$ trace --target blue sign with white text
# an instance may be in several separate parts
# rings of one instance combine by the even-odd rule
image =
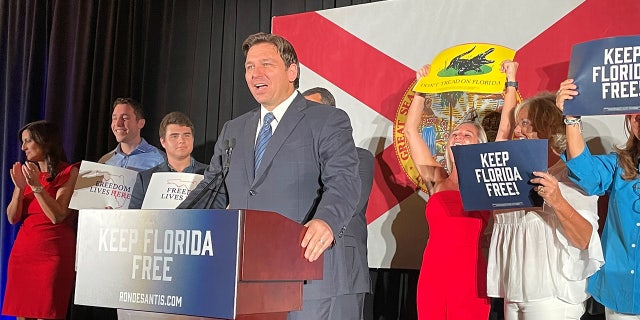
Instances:
[[[517,140],[453,146],[452,149],[458,174],[459,183],[463,206],[466,211],[477,210],[489,210],[534,207],[542,205],[542,200],[533,189],[534,185],[528,181],[533,178],[532,171],[547,171],[547,139],[536,139],[534,140]]]
[[[570,100],[565,100],[563,114],[576,116],[585,115],[607,115],[640,113],[640,36],[621,36],[601,39],[580,43],[573,46],[571,56],[568,77],[573,78],[578,90],[579,94]]]
[[[238,251],[240,214],[238,210],[81,210],[79,216],[75,304],[219,318],[232,319],[236,314],[236,285],[238,277]]]

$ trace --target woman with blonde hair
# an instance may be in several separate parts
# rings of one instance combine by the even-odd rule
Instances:
[[[457,171],[450,146],[473,144],[486,142],[487,138],[483,128],[475,122],[464,122],[457,125],[450,134],[445,152],[446,168],[435,160],[422,136],[418,131],[425,103],[425,94],[416,93],[408,111],[404,134],[409,145],[411,157],[423,181],[431,185],[429,189],[430,195],[426,207],[426,215],[429,226],[429,239],[425,249],[418,282],[417,301],[418,320],[446,320],[487,319],[490,309],[490,302],[486,295],[486,260],[481,252],[480,240],[490,217],[489,211],[467,211],[463,209],[459,188]],[[416,73],[418,79],[426,75],[430,66],[425,66]]]

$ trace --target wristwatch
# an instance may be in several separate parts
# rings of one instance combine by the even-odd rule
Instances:
[[[32,191],[35,193],[41,193],[43,190],[44,188],[41,184],[40,186],[32,187]]]
[[[516,81],[506,81],[505,85],[505,89],[507,87],[514,87],[517,91],[518,89],[518,82]]]

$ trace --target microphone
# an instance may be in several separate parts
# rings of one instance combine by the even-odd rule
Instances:
[[[191,209],[195,207],[202,199],[208,192],[213,190],[213,184],[218,181],[222,174],[222,179],[221,183],[216,186],[216,189],[204,208],[210,208],[213,201],[217,196],[219,192],[220,186],[224,183],[230,162],[230,156],[232,152],[235,145],[235,137],[231,140],[225,140],[225,151],[227,158],[224,163],[221,171],[217,172],[209,182],[200,190],[198,194],[193,197],[191,201],[187,203],[183,202],[179,205],[178,205],[177,209]]]
[[[231,140],[226,140],[225,143],[226,146],[225,151],[227,158],[224,165],[223,164],[223,169],[228,169],[230,165],[230,158],[236,143],[236,139],[234,138],[229,139]]]
[[[226,159],[223,165],[221,183],[218,184],[212,195],[208,201],[205,208],[211,208],[213,202],[217,197],[220,191],[221,187],[224,183],[229,170],[231,155],[235,146],[236,141],[235,138],[231,138],[231,140],[225,140],[226,147],[225,152],[227,155]]]

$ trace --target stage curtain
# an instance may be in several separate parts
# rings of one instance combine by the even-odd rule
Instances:
[[[45,119],[55,122],[61,127],[68,159],[73,162],[84,160],[96,161],[101,155],[114,148],[116,143],[110,128],[111,104],[116,97],[133,97],[143,103],[147,122],[141,133],[151,144],[159,146],[157,128],[163,116],[170,111],[181,111],[190,116],[195,126],[196,147],[193,156],[207,164],[213,152],[213,145],[224,122],[257,106],[245,84],[241,44],[245,37],[259,31],[270,32],[272,16],[328,9],[377,1],[353,0],[145,0],[93,0],[0,0],[0,89],[2,137],[2,166],[0,172],[2,217],[0,221],[0,299],[4,298],[7,259],[20,225],[9,225],[6,217],[6,207],[13,191],[13,184],[8,172],[14,161],[24,161],[16,131],[29,122]],[[415,315],[415,285],[417,270],[402,270],[376,269],[371,271],[374,279],[374,294],[367,298],[367,319],[412,319]],[[90,314],[92,319],[113,319],[112,312]],[[86,309],[67,317],[73,319],[87,319]]]

